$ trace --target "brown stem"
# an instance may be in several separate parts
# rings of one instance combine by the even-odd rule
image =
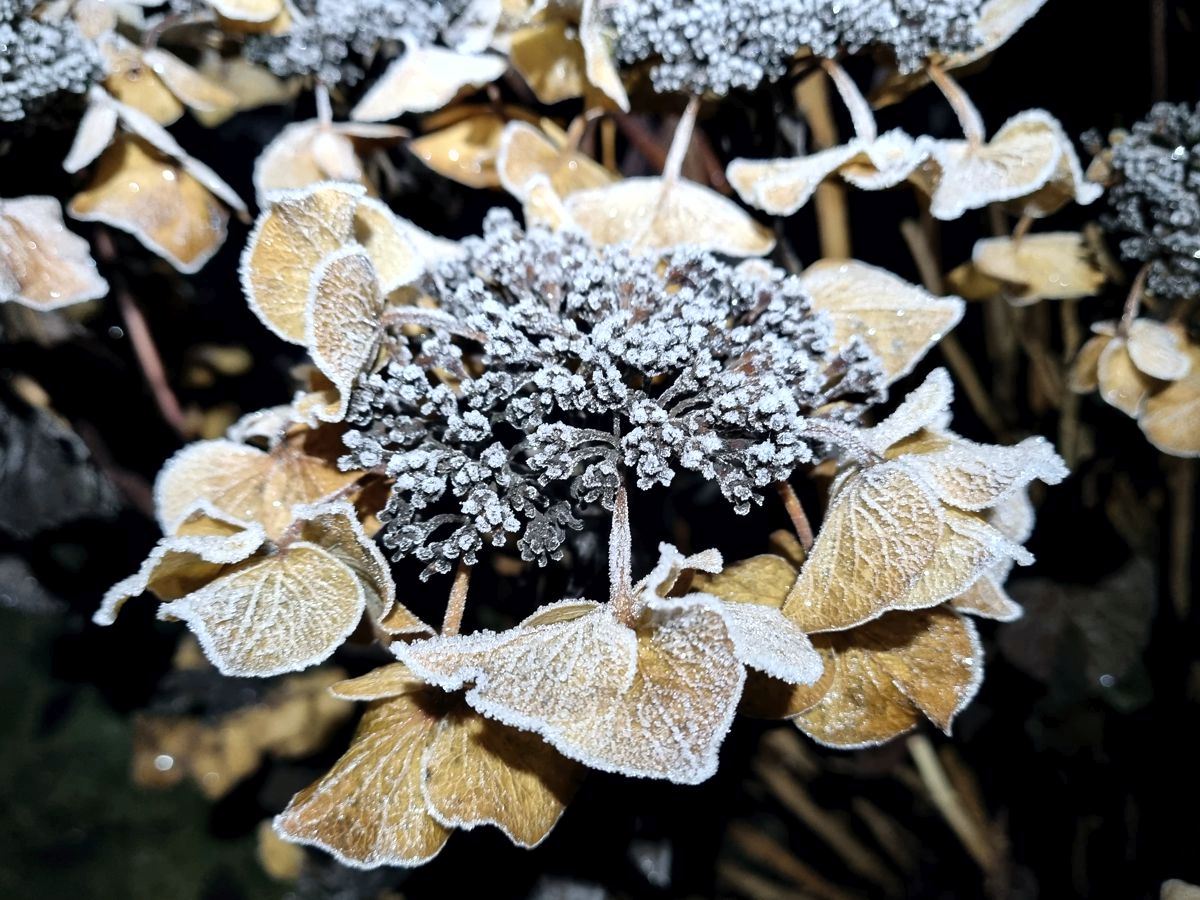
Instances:
[[[617,125],[630,143],[649,163],[651,167],[661,172],[665,166],[667,155],[667,151],[641,120],[630,115],[618,111],[614,114]]]
[[[822,254],[824,258],[849,259],[852,254],[846,191],[844,185],[835,181],[824,181],[817,189],[814,200]],[[836,124],[830,106],[827,79],[820,77],[809,77],[798,83],[794,92],[797,105],[803,112],[811,132],[813,149],[820,150],[836,146],[839,141]]]
[[[986,133],[980,113],[958,82],[936,63],[930,61],[927,65],[927,71],[932,82],[936,85],[952,108],[961,125],[965,137],[972,146],[980,146],[986,142]]]
[[[1150,269],[1152,263],[1147,263],[1142,266],[1134,280],[1124,306],[1119,325],[1119,331],[1123,336],[1127,334],[1129,328],[1138,315]]]
[[[856,136],[864,141],[875,141],[878,136],[878,128],[869,104],[853,80],[841,65],[832,60],[826,59],[821,62],[822,67],[836,88],[851,117]]]
[[[1152,0],[1151,5],[1152,92],[1153,102],[1161,102],[1166,100],[1168,95],[1168,74],[1169,70],[1167,52],[1167,19],[1166,0]]]
[[[947,823],[983,871],[992,876],[998,868],[997,855],[988,837],[966,808],[950,781],[929,739],[920,733],[907,738],[908,748],[930,798]]]
[[[787,481],[781,481],[776,484],[777,489],[791,520],[798,539],[806,553],[811,550],[814,543],[814,535],[810,522],[799,498],[792,486]]]
[[[1012,232],[1012,239],[1014,243],[1019,243],[1028,233],[1034,223],[1034,219],[1027,215],[1023,215],[1018,221]]]
[[[627,493],[623,483],[618,486],[615,497],[609,547],[610,600],[618,620],[632,627],[636,619],[636,612],[632,584],[631,542]]]
[[[460,560],[455,572],[443,621],[441,632],[442,636],[453,636],[459,633],[466,605],[472,568]]]

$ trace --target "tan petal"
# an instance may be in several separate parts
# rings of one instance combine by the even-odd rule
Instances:
[[[1139,318],[1129,324],[1126,347],[1130,359],[1140,372],[1152,378],[1169,381],[1177,380],[1188,374],[1191,367],[1189,349],[1183,329],[1151,320]]]
[[[1139,419],[1139,425],[1151,443],[1163,452],[1182,457],[1200,457],[1200,349],[1193,345],[1189,347],[1190,371],[1187,376],[1172,383],[1149,399]]]
[[[833,500],[810,555],[782,610],[807,633],[846,629],[878,617],[901,601],[931,561],[943,535],[944,517],[939,503],[925,484],[900,464],[881,464],[853,474]]]
[[[1141,411],[1154,385],[1152,380],[1135,366],[1129,354],[1126,342],[1123,338],[1113,338],[1104,347],[1099,356],[1097,367],[1097,377],[1100,395],[1106,402],[1135,419]]]
[[[114,139],[119,118],[116,108],[110,104],[93,102],[89,104],[81,119],[71,148],[63,162],[63,168],[66,172],[74,174],[95,161]]]
[[[990,576],[984,576],[950,603],[951,607],[957,611],[1003,622],[1011,622],[1020,618],[1024,613],[1023,608],[1013,600],[996,580]]]
[[[712,190],[689,181],[678,181],[667,186],[662,178],[646,177],[628,179],[603,187],[572,193],[565,201],[568,212],[593,242],[603,245],[632,241],[651,249],[670,249],[689,246],[733,256],[761,256],[771,251],[775,243],[771,231],[758,223],[735,203]]]
[[[429,813],[446,827],[470,830],[481,825],[495,825],[512,841],[523,847],[536,847],[555,826],[583,775],[582,767],[562,756],[536,735],[484,718],[459,700],[446,711],[424,754],[424,795]]]
[[[144,58],[142,49],[114,32],[107,34],[97,43],[106,63],[107,74],[104,83],[105,88],[120,102],[139,110],[161,125],[170,125],[182,116],[185,107]]]
[[[835,675],[829,691],[816,706],[793,719],[799,727],[817,742],[840,749],[877,745],[916,726],[922,713],[947,733],[955,716],[972,700],[982,678],[983,654],[974,627],[965,619],[941,607],[918,612],[895,612],[850,631],[822,636],[820,643],[836,655]]]
[[[180,166],[160,156],[139,138],[120,137],[101,157],[90,186],[75,196],[67,207],[70,215],[78,220],[103,222],[129,232],[145,246],[185,274],[197,272],[225,241],[228,214],[204,186]]]
[[[965,310],[965,303],[957,297],[936,297],[919,287],[912,285],[882,269],[857,262],[826,261],[813,265],[802,276],[803,284],[812,297],[814,308],[830,315],[833,324],[835,346],[844,348],[855,335],[864,340],[878,354],[889,383],[907,375],[933,346],[960,321]]]
[[[34,309],[49,310],[103,297],[108,291],[108,284],[98,273],[87,242],[67,229],[63,221],[62,209],[57,198],[43,196],[30,196],[9,200],[0,200],[0,302],[13,301]]]
[[[173,94],[189,108],[205,112],[214,112],[236,109],[238,102],[236,95],[210,80],[175,56],[156,47],[142,51],[142,58]]]
[[[814,707],[827,693],[833,682],[837,659],[828,649],[818,650],[822,663],[822,675],[814,684],[792,684],[757,671],[749,671],[738,710],[739,715],[761,719],[790,719]]]
[[[159,606],[159,618],[184,620],[196,636],[210,661],[226,676],[263,677],[304,669],[328,658],[360,622],[366,603],[363,585],[352,571],[323,548],[299,541],[274,554],[241,563],[225,571],[207,586]]]
[[[1069,384],[1072,390],[1078,393],[1089,393],[1098,389],[1099,385],[1098,374],[1099,360],[1104,350],[1112,339],[1110,335],[1096,335],[1083,344],[1072,365],[1069,375]]]
[[[523,121],[512,121],[505,126],[497,159],[497,169],[500,180],[505,189],[519,200],[528,201],[530,182],[539,176],[545,176],[558,196],[565,197],[576,191],[603,186],[614,181],[614,175],[581,152],[562,149],[543,132]]]
[[[554,189],[548,177],[544,175],[534,175],[522,188],[525,198],[523,204],[523,214],[527,228],[542,227],[553,230],[575,227],[575,223],[558,192]]]
[[[284,0],[207,0],[208,4],[222,17],[240,22],[259,23],[269,22],[284,11]]]
[[[1055,232],[1027,235],[1018,240],[1007,238],[989,238],[976,243],[972,256],[975,267],[988,276],[1018,287],[1020,299],[1074,299],[1095,296],[1106,281],[1105,276],[1093,260],[1083,235],[1076,232]]]
[[[561,753],[599,770],[692,783],[703,781],[715,771],[719,746],[731,722],[745,676],[720,613],[704,603],[664,600],[651,603],[636,631],[616,621],[609,607],[603,605],[577,618],[498,634],[484,633],[463,638],[438,638],[394,648],[397,655],[421,675],[449,689],[475,682],[465,696],[473,708],[506,724],[539,733]]]
[[[313,273],[311,290],[305,313],[305,342],[316,365],[336,389],[338,402],[328,407],[313,409],[315,416],[322,421],[339,422],[345,417],[351,391],[359,374],[374,357],[381,328],[381,317],[385,302],[375,270],[365,250],[358,246],[352,245],[327,256]]]
[[[888,189],[901,183],[910,177],[916,168],[928,158],[930,143],[926,138],[914,139],[901,129],[894,129],[867,143],[861,156],[850,160],[840,169],[841,178],[859,189],[873,191]]]
[[[728,565],[720,572],[715,574],[699,573],[693,578],[693,589],[733,602],[757,604],[777,608],[782,607],[797,577],[797,571],[784,557],[773,554],[764,554]]]
[[[287,102],[298,94],[300,86],[299,79],[281,79],[265,68],[247,60],[241,56],[226,57],[212,49],[203,51],[197,69],[209,81],[218,85],[235,97],[235,105],[233,109],[223,108],[209,112],[194,110],[195,118],[207,127],[213,128],[225,121],[234,113]]]
[[[366,178],[351,139],[316,120],[288,124],[255,161],[253,179],[259,206],[269,205],[269,195],[277,191],[301,189],[325,181],[342,181],[366,185]]]
[[[300,191],[281,193],[259,217],[241,258],[241,281],[249,304],[265,325],[283,339],[300,344],[304,342],[305,314],[312,274],[321,260],[350,242],[354,234],[354,216],[362,188],[324,182]]]
[[[991,203],[1011,200],[1029,195],[1044,186],[1055,174],[1063,153],[1057,132],[1044,113],[1035,110],[1019,114],[1006,123],[990,142],[975,146],[966,141],[937,141],[932,144],[931,153],[932,174],[931,211],[937,219],[952,220],[959,218],[968,210],[981,208]]]
[[[370,704],[348,749],[326,775],[296,795],[275,821],[275,829],[286,840],[318,847],[334,855],[341,863],[361,869],[386,865],[414,867],[436,856],[451,832],[429,815],[423,792],[423,755],[442,717],[428,692],[414,692]]]
[[[407,48],[402,56],[395,60],[371,87],[351,112],[351,118],[357,121],[386,121],[410,112],[430,112],[445,106],[466,88],[478,88],[500,78],[509,65],[503,57],[491,54],[472,55],[434,46]]]
[[[424,271],[424,261],[432,262],[461,255],[461,248],[452,242],[434,236],[396,215],[381,202],[372,198],[362,198],[355,213],[354,230],[356,239],[363,246],[373,265],[383,294],[388,294],[415,281]]]
[[[1039,117],[1055,134],[1062,151],[1057,167],[1045,185],[1029,195],[1008,205],[1015,214],[1037,218],[1046,218],[1071,203],[1076,203],[1082,206],[1090,205],[1103,194],[1103,185],[1087,179],[1073,144],[1058,120],[1045,111],[1035,110],[1026,114]]]
[[[583,49],[573,29],[564,20],[552,20],[520,29],[512,34],[508,51],[509,58],[513,66],[533,91],[539,102],[547,105],[582,96],[588,83]]]
[[[891,448],[918,432],[941,433],[950,426],[950,405],[953,399],[953,384],[946,369],[939,368],[932,371],[919,387],[909,393],[897,409],[878,424],[865,431],[864,437],[867,444],[877,454],[886,456]],[[947,437],[935,446],[940,449],[949,442]]]
[[[629,112],[629,100],[611,51],[612,35],[606,30],[604,15],[605,6],[602,0],[583,0],[580,18],[579,35],[585,58],[587,75],[590,82],[624,112]]]
[[[495,188],[500,184],[496,169],[496,159],[505,122],[501,117],[490,111],[471,115],[446,127],[413,140],[409,145],[410,150],[431,169],[452,180],[472,188]]]
[[[183,515],[199,501],[204,501],[231,517],[260,524],[272,539],[279,538],[294,520],[293,506],[311,504],[333,495],[358,478],[360,473],[339,472],[324,461],[283,443],[269,452],[225,440],[194,442],[174,455],[161,470],[155,483],[155,499],[159,523],[165,533],[173,533]]]
[[[745,203],[773,215],[790,216],[806,205],[824,180],[862,152],[863,141],[852,142],[801,157],[763,161],[744,159],[734,159],[727,168],[727,179]]]

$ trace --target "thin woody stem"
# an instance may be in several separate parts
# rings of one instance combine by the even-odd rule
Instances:
[[[1123,309],[1119,328],[1122,335],[1126,334],[1139,312],[1150,270],[1151,264],[1146,262],[1139,271],[1132,285]]]
[[[323,82],[318,81],[315,88],[315,96],[318,121],[325,126],[331,125],[333,119],[331,102],[328,88]]]
[[[453,636],[459,633],[466,604],[472,567],[460,561],[455,572],[443,621],[441,632],[442,636]]]
[[[927,71],[931,80],[940,90],[954,111],[961,125],[963,132],[969,143],[976,146],[982,145],[986,140],[986,133],[982,118],[978,110],[956,80],[935,63],[930,62],[927,66]]]
[[[691,143],[701,102],[699,97],[693,96],[689,100],[676,128],[664,165],[663,174],[664,180],[669,183],[673,183],[679,179],[682,169],[683,163]]]
[[[854,81],[839,63],[826,59],[821,62],[822,67],[834,85],[849,113],[857,137],[866,141],[875,141],[878,136],[878,127],[869,104]]]
[[[610,602],[613,606],[618,620],[628,625],[632,625],[635,614],[632,580],[631,541],[627,493],[623,483],[616,490],[612,520],[609,549]]]
[[[810,522],[798,496],[790,484],[785,481],[781,481],[776,484],[778,492],[791,519],[794,529],[802,547],[806,552],[810,551],[814,543],[814,534]]]

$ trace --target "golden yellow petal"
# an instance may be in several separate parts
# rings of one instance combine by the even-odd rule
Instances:
[[[320,260],[347,244],[354,236],[354,215],[362,190],[351,186],[323,183],[300,191],[283,193],[261,214],[242,255],[241,274],[243,289],[251,308],[268,327],[283,339],[296,343],[304,342],[304,316],[312,275]]]
[[[1098,371],[1100,358],[1104,350],[1112,339],[1110,335],[1101,335],[1094,336],[1084,343],[1072,364],[1069,374],[1069,385],[1074,392],[1087,394],[1099,389]]]
[[[1160,392],[1149,398],[1139,419],[1139,425],[1151,443],[1163,452],[1180,457],[1200,457],[1200,348],[1192,344],[1188,350],[1190,358],[1190,373],[1185,377],[1173,382]]]
[[[367,701],[379,700],[428,691],[428,685],[411,674],[407,667],[397,662],[374,669],[361,677],[340,681],[331,686],[330,690],[333,695],[346,700]]]
[[[269,22],[284,11],[284,0],[207,0],[208,4],[222,17],[241,22],[258,23]]]
[[[1182,326],[1161,323],[1150,319],[1138,318],[1129,325],[1126,343],[1127,352],[1134,366],[1145,375],[1159,380],[1174,381],[1187,375],[1191,367],[1186,333]]]
[[[950,606],[957,611],[1003,622],[1011,622],[1021,617],[1024,611],[1022,607],[1010,598],[1005,590],[993,577],[986,575],[951,602]]]
[[[828,313],[832,320],[835,347],[844,347],[855,336],[864,340],[878,354],[889,382],[908,374],[933,346],[959,323],[966,306],[958,297],[937,297],[879,268],[857,262],[826,261],[811,266],[801,277],[816,309]]]
[[[430,814],[446,827],[470,830],[480,825],[495,825],[513,842],[523,847],[535,847],[548,835],[560,817],[583,775],[582,766],[562,756],[538,736],[483,718],[459,699],[446,711],[424,755],[424,793]]]
[[[160,125],[170,125],[181,117],[185,107],[144,58],[141,49],[113,31],[97,43],[106,63],[107,73],[104,83],[105,88],[121,102],[143,112]]]
[[[692,590],[710,594],[726,601],[748,603],[782,608],[797,577],[797,570],[783,557],[772,554],[764,554],[730,564],[717,574],[699,572],[693,577]]]
[[[447,178],[473,188],[499,188],[500,183],[496,168],[496,160],[505,121],[492,111],[472,115],[453,124],[413,140],[409,145],[410,150],[431,169]]]
[[[588,80],[620,109],[625,112],[630,110],[629,100],[614,59],[611,48],[613,37],[605,27],[604,4],[595,0],[583,0],[580,16],[579,37],[584,53]]]
[[[456,251],[452,245],[423,231],[411,223],[399,218],[384,204],[371,198],[364,198],[359,204],[355,217],[355,236],[366,252],[375,270],[382,293],[386,295],[416,280],[423,272],[425,258],[431,261],[453,255]]]
[[[749,670],[738,710],[739,715],[762,719],[790,719],[810,709],[820,702],[832,685],[837,662],[835,655],[826,648],[817,647],[823,664],[822,676],[811,685],[789,683],[755,670]]]
[[[384,865],[414,867],[436,856],[451,833],[429,815],[422,789],[423,775],[422,758],[442,715],[427,693],[413,693],[370,704],[347,751],[324,777],[297,794],[273,824],[283,839],[322,848],[347,865],[359,868],[373,868]]]
[[[320,122],[313,120],[287,125],[263,151],[255,161],[253,179],[258,203],[265,207],[268,203],[268,196],[276,191],[300,189],[325,181],[345,181],[366,185],[365,174],[355,155],[353,144],[348,137],[324,129]],[[318,137],[334,143],[336,147],[326,146],[321,157],[317,152]]]
[[[239,98],[175,56],[159,48],[151,48],[142,51],[143,60],[162,81],[173,94],[189,108],[210,113],[233,110],[237,108]]]
[[[818,646],[830,649],[837,657],[833,684],[818,705],[794,718],[797,726],[815,740],[829,746],[847,748],[877,745],[916,726],[922,713],[947,733],[955,717],[973,698],[982,677],[983,653],[973,626],[965,619],[942,607],[916,612],[895,612],[847,632],[820,636]]]
[[[89,186],[73,198],[68,207],[71,216],[82,221],[100,221],[129,232],[145,246],[185,274],[197,272],[225,241],[228,213],[206,188],[179,165],[160,156],[140,138],[121,136],[101,157]]]
[[[1120,337],[1110,340],[1100,353],[1097,366],[1097,377],[1100,395],[1106,402],[1132,417],[1138,417],[1154,385],[1153,381],[1135,366],[1129,354],[1126,341]]]
[[[156,481],[155,496],[159,523],[165,533],[173,533],[182,515],[200,499],[234,518],[260,524],[270,538],[277,539],[293,522],[293,506],[313,503],[330,496],[357,479],[359,473],[341,472],[325,462],[283,442],[269,452],[225,440],[195,442],[178,452],[162,469]]]
[[[108,292],[108,285],[98,272],[87,241],[69,231],[63,221],[62,209],[57,199],[44,196],[30,196],[9,200],[0,200],[0,302],[11,301],[40,310],[50,310],[102,297]]]
[[[760,256],[772,251],[775,241],[771,231],[756,221],[734,202],[712,190],[690,181],[668,182],[658,176],[626,179],[607,186],[575,192],[565,199],[567,209],[579,227],[598,245],[632,242],[647,248],[669,250],[685,245],[733,256]]]
[[[516,198],[523,201],[530,200],[530,183],[539,176],[545,176],[556,194],[563,198],[574,192],[613,183],[615,176],[585,154],[560,147],[543,132],[526,122],[514,121],[507,124],[504,130],[497,159],[497,170],[502,185]]]
[[[940,504],[923,483],[900,464],[887,462],[853,474],[831,504],[810,555],[782,610],[807,633],[842,630],[876,618],[902,600],[932,560],[943,534],[944,518]]]
[[[1010,238],[990,238],[977,242],[973,252],[973,262],[978,269],[989,277],[1018,286],[1018,299],[1074,299],[1095,296],[1105,282],[1105,276],[1094,261],[1083,235],[1076,232],[1054,232],[1027,235],[1018,240]]]
[[[582,96],[588,83],[584,53],[574,27],[560,19],[556,19],[519,29],[511,35],[508,56],[512,65],[527,83],[541,104],[552,104]]]
[[[912,610],[921,609],[952,600],[965,592],[989,571],[1009,560],[1016,559],[1025,564],[1032,562],[1032,558],[984,520],[981,515],[963,512],[946,506],[943,511],[947,523],[932,560],[895,608]]]
[[[440,109],[468,88],[478,88],[500,78],[509,65],[504,58],[493,54],[467,54],[436,46],[412,46],[396,59],[371,87],[351,112],[351,119],[362,122],[385,121],[413,112],[429,112]]]
[[[355,573],[320,546],[298,542],[279,552],[232,566],[203,588],[160,606],[159,618],[183,620],[189,625],[207,656],[224,675],[248,677],[263,677],[304,669],[328,658],[357,626],[366,606],[364,586]]]
[[[287,102],[297,95],[300,85],[298,79],[281,79],[265,68],[247,60],[243,56],[224,57],[218,51],[206,50],[201,55],[198,71],[209,81],[219,85],[236,98],[236,106],[232,109],[219,109],[211,112],[195,111],[194,116],[205,126],[211,128],[221,124],[234,113]]]

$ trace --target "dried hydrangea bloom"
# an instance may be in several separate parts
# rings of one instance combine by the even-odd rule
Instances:
[[[83,95],[104,73],[103,62],[95,46],[83,36],[72,20],[61,10],[35,15],[39,0],[0,0],[0,67],[0,122],[14,122],[46,109],[51,100],[63,93]]]
[[[348,750],[326,775],[296,795],[273,824],[284,840],[321,847],[346,865],[366,869],[384,865],[417,866],[438,854],[454,829],[470,830],[483,824],[497,827],[518,846],[536,847],[557,823],[582,774],[582,769],[556,752],[537,736],[484,718],[464,704],[461,695],[448,694],[426,684],[401,665],[394,664],[332,687],[335,697],[370,703]]]
[[[455,558],[471,564],[485,545],[503,546],[512,538],[524,558],[543,564],[562,555],[566,530],[579,528],[578,504],[598,502],[610,509],[623,469],[645,490],[668,483],[685,470],[715,483],[738,512],[745,512],[766,488],[814,458],[808,416],[838,399],[837,416],[852,417],[877,396],[882,376],[873,355],[856,340],[835,348],[829,320],[814,312],[798,278],[763,282],[693,249],[641,255],[624,246],[596,248],[577,232],[522,231],[507,213],[492,213],[481,238],[464,241],[465,259],[440,263],[418,285],[439,307],[418,335],[400,326],[390,329],[383,346],[386,365],[364,375],[351,397],[345,467],[383,472],[396,482],[385,511],[384,543],[397,557],[413,556],[429,563],[427,573],[448,571]]]
[[[1135,419],[1141,414],[1149,398],[1166,384],[1184,378],[1193,369],[1192,354],[1184,329],[1178,325],[1165,324],[1148,318],[1137,318],[1130,322],[1098,322],[1091,327],[1095,335],[1081,348],[1072,367],[1070,382],[1072,388],[1078,393],[1097,391],[1106,402]]]
[[[964,285],[972,300],[1004,295],[1013,305],[1024,306],[1043,300],[1078,299],[1095,296],[1105,284],[1106,278],[1084,234],[1077,232],[1048,232],[1014,237],[986,238],[975,243],[970,263],[951,274],[950,282]]]
[[[871,49],[884,49],[902,72],[916,70],[933,53],[948,54],[969,51],[982,41],[977,26],[981,0],[848,0],[836,4],[826,0],[630,0],[615,5],[610,16],[616,33],[615,54],[625,64],[651,63],[651,79],[656,90],[724,95],[735,89],[751,89],[784,76],[792,59],[804,48],[824,58]]]
[[[1200,106],[1163,104],[1155,105],[1148,116],[1112,146],[1110,165],[1115,182],[1108,192],[1110,212],[1104,219],[1105,227],[1121,237],[1120,250],[1126,258],[1150,264],[1146,288],[1153,294],[1164,298],[1187,299],[1200,295]]]
[[[263,64],[278,76],[309,76],[328,85],[354,84],[364,76],[364,58],[371,58],[385,41],[421,45],[435,42],[467,5],[464,1],[411,0],[401,3],[390,0],[298,0],[293,6],[296,11],[290,26],[283,34],[250,34],[246,40],[246,54],[249,59]]]

